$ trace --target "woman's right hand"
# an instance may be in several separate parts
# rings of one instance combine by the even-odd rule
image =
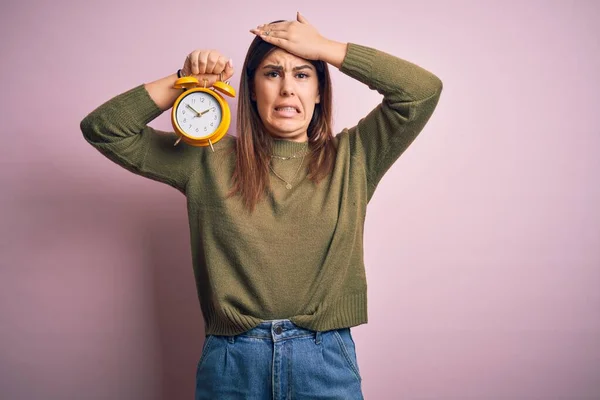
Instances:
[[[193,51],[187,56],[182,69],[182,76],[192,76],[198,79],[201,83],[206,80],[206,86],[209,87],[219,80],[228,81],[234,74],[232,59],[226,57],[216,50],[204,50],[198,49]],[[222,72],[222,77],[220,76]]]

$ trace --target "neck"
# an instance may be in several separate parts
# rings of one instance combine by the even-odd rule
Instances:
[[[285,140],[297,142],[301,143],[309,141],[308,140],[308,135],[306,130],[297,133],[295,132],[291,134],[289,134],[284,137],[269,132],[270,136],[275,140]]]
[[[286,157],[298,154],[304,150],[308,149],[308,141],[300,142],[284,139],[274,139],[272,143],[272,154],[279,156]]]

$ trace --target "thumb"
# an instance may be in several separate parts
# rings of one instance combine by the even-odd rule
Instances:
[[[224,81],[228,80],[233,76],[234,72],[232,59],[229,59],[229,60],[227,63],[223,72],[223,79]]]
[[[297,13],[297,21],[302,23],[309,24],[308,20],[301,15],[299,11]]]

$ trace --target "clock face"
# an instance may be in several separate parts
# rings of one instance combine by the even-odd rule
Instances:
[[[192,92],[186,96],[179,102],[176,112],[176,120],[180,128],[189,136],[196,138],[202,138],[210,136],[217,128],[221,124],[222,118],[222,112],[220,104],[210,93],[200,92]]]

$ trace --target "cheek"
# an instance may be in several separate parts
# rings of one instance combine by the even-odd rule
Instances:
[[[305,108],[307,116],[310,119],[314,111],[315,105],[312,101],[308,102],[307,101]]]
[[[310,119],[320,99],[317,90],[313,91],[311,91],[311,93],[304,98],[306,98],[305,105],[305,109],[307,112],[307,117]]]
[[[271,106],[267,99],[263,97],[259,96],[257,96],[256,106],[260,118],[265,124],[269,119]]]
[[[257,96],[256,102],[258,111],[261,116],[269,109],[269,103],[267,99],[266,99],[262,96]]]
[[[261,86],[263,87],[258,87],[255,93],[255,97],[258,109],[268,110],[271,106],[273,104],[273,100],[268,87]]]

